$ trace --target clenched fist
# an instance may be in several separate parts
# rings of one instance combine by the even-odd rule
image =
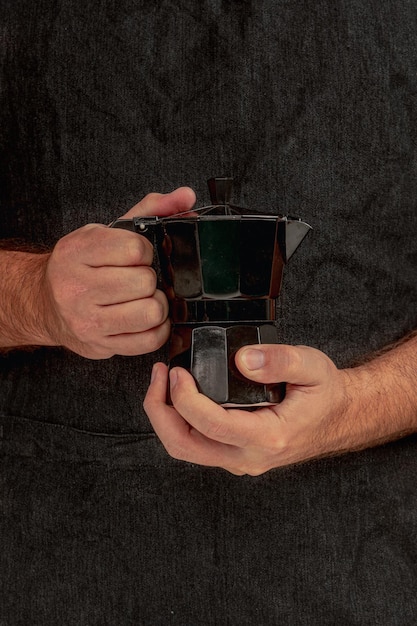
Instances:
[[[157,289],[156,275],[152,267],[153,248],[147,239],[130,231],[110,228],[100,224],[89,224],[65,236],[59,240],[50,254],[42,255],[5,251],[0,253],[4,279],[3,291],[5,303],[0,313],[0,345],[7,347],[23,345],[55,345],[64,346],[85,357],[93,359],[109,358],[114,355],[137,355],[157,350],[169,337],[168,304],[165,295]],[[184,187],[167,194],[149,194],[122,217],[153,215],[164,216],[191,209],[195,201],[195,193],[189,188]]]
[[[156,288],[157,280],[152,266],[153,248],[146,238],[129,231],[108,228],[102,225],[90,224],[71,233],[60,240],[55,247],[49,260],[46,273],[47,286],[50,294],[52,330],[61,344],[83,356],[94,359],[108,358],[116,354],[127,355],[137,355],[154,351],[167,341],[169,334],[168,305],[165,295]],[[144,215],[166,215],[190,209],[195,201],[194,191],[187,188],[181,188],[169,194],[150,194],[126,214],[125,218]]]

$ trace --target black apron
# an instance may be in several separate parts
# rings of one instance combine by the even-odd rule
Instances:
[[[168,191],[187,183],[197,191],[199,205],[207,204],[206,178],[225,174],[235,177],[234,203],[268,212],[300,216],[315,229],[288,265],[276,320],[284,342],[318,347],[341,367],[403,336],[417,325],[417,101],[417,5],[406,0],[243,1],[218,0],[134,1],[17,0],[0,5],[1,77],[0,93],[1,207],[0,238],[50,246],[68,232],[89,222],[110,223],[150,191]],[[153,432],[142,406],[153,361],[166,359],[166,348],[145,357],[115,357],[106,361],[89,361],[58,347],[0,355],[1,485],[0,625],[235,625],[414,624],[417,611],[417,459],[416,436],[366,451],[271,471],[260,477],[235,477],[220,469],[204,468],[170,459]]]

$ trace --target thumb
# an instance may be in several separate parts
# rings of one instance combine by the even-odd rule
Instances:
[[[245,346],[236,353],[235,362],[240,372],[249,379],[267,384],[272,383],[284,382],[301,386],[314,386],[323,383],[328,377],[331,370],[336,368],[332,361],[322,352],[316,349],[305,346],[273,345],[264,344],[260,345]]]
[[[128,219],[135,217],[148,216],[166,216],[182,212],[191,210],[196,200],[195,192],[190,187],[180,187],[169,193],[164,194],[158,193],[151,193],[147,195],[121,218]]]

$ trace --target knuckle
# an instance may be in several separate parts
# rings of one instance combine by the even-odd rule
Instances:
[[[228,467],[224,467],[228,472],[236,476],[243,476],[247,475],[246,471],[238,468]]]
[[[297,349],[295,349],[291,346],[285,346],[283,354],[283,357],[286,361],[289,368],[293,368],[297,370],[302,363],[304,359],[301,351]]]
[[[258,460],[258,461],[246,459],[246,461],[237,465],[232,469],[228,469],[233,473],[241,476],[246,475],[254,477],[260,476],[269,470],[272,466],[267,465],[266,462]]]
[[[158,298],[154,297],[150,298],[148,302],[144,312],[145,322],[148,326],[152,328],[161,324],[166,320],[167,314],[167,308],[164,302]]]
[[[164,446],[168,454],[173,458],[177,460],[183,461],[187,460],[186,448],[181,441],[177,440],[173,440],[165,443],[164,442]]]
[[[281,433],[278,435],[270,435],[269,440],[264,446],[265,456],[273,458],[280,458],[286,455],[290,448],[290,442],[288,437]]]
[[[160,337],[155,334],[157,333],[151,333],[145,341],[144,341],[142,345],[142,349],[145,353],[149,353],[153,352],[157,350],[162,346],[164,342]]]
[[[162,195],[162,194],[155,192],[151,192],[145,196],[144,201],[148,204],[156,204],[160,199]]]
[[[153,258],[154,252],[153,246],[150,242],[145,236],[140,235],[136,237],[140,248],[140,254],[142,259],[146,259],[146,262],[151,262]]]
[[[157,206],[159,201],[163,194],[155,192],[151,192],[144,197],[129,211],[129,214],[139,216],[153,215]]]
[[[114,231],[110,231],[110,235],[114,235],[112,239],[109,243],[112,247],[116,246],[119,251],[124,262],[127,266],[148,265],[152,262],[153,254],[153,248],[149,241],[144,237],[131,232],[120,229],[115,229]],[[116,242],[114,237],[117,237]]]
[[[298,373],[303,364],[303,355],[300,350],[288,345],[281,345],[279,355],[279,362],[280,366],[286,371],[288,376],[290,377],[294,374]]]
[[[139,286],[142,291],[147,295],[151,295],[155,292],[157,280],[155,271],[150,267],[142,267],[139,277]]]
[[[230,437],[231,431],[230,425],[226,422],[219,420],[214,421],[216,422],[209,422],[206,428],[206,433],[208,438],[216,440],[219,439],[221,440],[223,439],[227,439]]]
[[[159,349],[167,340],[169,335],[169,331],[167,326],[167,329],[163,328],[160,328],[154,331],[149,331],[145,333],[141,336],[141,353],[148,353],[153,352]]]
[[[246,469],[245,473],[250,476],[255,477],[259,476],[265,473],[265,472],[269,469],[263,466],[254,466],[256,467],[251,467]]]
[[[124,246],[124,258],[127,265],[133,266],[142,264],[145,250],[141,238],[138,237],[126,239]]]

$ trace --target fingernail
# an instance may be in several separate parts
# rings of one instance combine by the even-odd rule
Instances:
[[[174,388],[177,382],[178,377],[177,373],[175,369],[174,369],[170,371],[170,384],[171,388]]]
[[[258,349],[251,349],[244,350],[241,356],[241,359],[243,363],[248,370],[256,370],[262,368],[265,364],[265,356],[263,351]]]

